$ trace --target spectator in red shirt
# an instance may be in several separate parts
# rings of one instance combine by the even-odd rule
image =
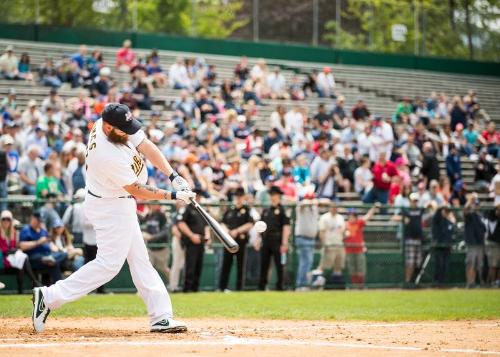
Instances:
[[[123,42],[123,47],[118,50],[116,54],[116,68],[123,72],[129,72],[131,68],[135,66],[137,62],[136,59],[136,55],[131,48],[131,41],[128,39]]]
[[[365,282],[366,268],[366,260],[365,256],[366,248],[364,242],[364,234],[363,230],[367,221],[369,221],[377,211],[380,205],[379,203],[376,203],[363,217],[359,218],[356,209],[350,209],[348,212],[348,220],[346,224],[345,238],[344,242],[346,254],[347,267],[351,277],[351,282],[354,287],[362,288]]]
[[[394,176],[392,180],[391,185],[389,191],[389,198],[388,200],[389,204],[393,205],[394,203],[395,198],[399,195],[402,190],[403,182],[400,176]]]
[[[500,153],[499,147],[500,143],[500,133],[496,130],[496,126],[494,122],[490,121],[487,126],[486,130],[483,131],[481,135],[484,139],[486,143],[488,149],[488,153],[494,157],[497,158],[499,157]]]
[[[379,159],[374,165],[372,169],[373,179],[373,185],[372,189],[365,194],[363,198],[363,203],[370,203],[379,202],[383,204],[387,204],[389,196],[389,191],[393,177],[399,174],[394,164],[386,159],[386,153],[382,151],[379,155]]]
[[[395,160],[395,164],[398,174],[398,175],[393,177],[392,180],[390,189],[389,194],[389,202],[391,205],[394,203],[395,197],[399,195],[402,190],[403,186],[406,185],[411,184],[411,180],[408,165],[409,164],[405,157],[401,156]]]

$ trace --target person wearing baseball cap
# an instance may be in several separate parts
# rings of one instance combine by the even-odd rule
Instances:
[[[18,70],[18,60],[14,53],[14,49],[12,45],[6,45],[5,53],[0,57],[0,61],[2,65],[2,68],[0,72],[0,77],[7,79],[19,79]]]
[[[240,247],[237,253],[233,254],[224,249],[222,268],[219,283],[219,289],[224,292],[228,292],[228,284],[234,256],[236,257],[237,269],[236,290],[239,291],[243,289],[245,273],[246,252],[246,248],[249,238],[248,233],[253,226],[254,221],[252,217],[250,208],[247,204],[246,191],[240,186],[235,189],[233,196],[233,206],[226,211],[223,216],[222,221],[227,228],[229,233],[238,243]]]
[[[109,103],[103,110],[101,119],[97,120],[89,135],[86,162],[86,195],[83,207],[86,218],[95,229],[97,246],[97,257],[67,278],[48,287],[35,288],[33,292],[33,326],[36,332],[43,332],[49,312],[67,303],[78,299],[109,281],[118,274],[126,259],[135,281],[140,295],[144,300],[150,317],[150,332],[184,332],[188,327],[183,323],[173,319],[172,305],[166,287],[159,275],[150,262],[138,221],[136,200],[180,200],[188,205],[195,196],[186,180],[176,173],[156,145],[146,138],[139,121],[135,119],[127,106],[116,103]],[[157,169],[170,178],[173,190],[169,191],[148,185],[148,172],[145,161],[151,162]]]
[[[39,269],[47,270],[53,281],[58,281],[62,279],[61,264],[67,259],[67,254],[62,252],[53,252],[50,246],[49,233],[43,228],[43,221],[42,212],[37,210],[32,213],[29,223],[24,226],[19,235],[19,248],[29,256],[31,266],[35,269]]]
[[[422,242],[424,235],[422,226],[424,210],[417,205],[420,197],[417,192],[414,192],[409,195],[410,207],[403,209],[400,216],[394,220],[402,220],[403,224],[403,236],[405,247],[405,284],[411,286],[414,276],[414,272],[422,264]]]
[[[210,232],[209,227],[205,220],[197,211],[193,205],[187,205],[184,210],[180,210],[176,217],[177,226],[181,234],[181,243],[185,250],[184,285],[183,292],[197,292],[199,289],[200,278],[202,273],[205,245],[210,239]],[[204,192],[201,188],[196,187],[192,190],[196,195],[196,201],[200,202]]]
[[[267,225],[267,230],[262,233],[261,262],[261,266],[259,286],[259,290],[266,290],[268,273],[272,257],[277,271],[277,290],[284,290],[284,284],[283,280],[284,266],[281,256],[286,254],[288,250],[288,242],[290,234],[290,220],[286,213],[285,209],[281,203],[282,190],[277,186],[272,186],[269,190],[271,201],[271,206],[263,210],[261,218]]]
[[[132,135],[138,132],[141,128],[141,123],[135,118],[133,116],[130,110],[126,105],[122,104],[113,103],[106,106],[102,113],[102,118],[104,122],[110,125],[128,135]],[[115,134],[120,137],[124,137],[121,133],[112,131],[110,131],[114,134],[110,136],[108,133],[108,138],[112,141],[116,138]]]

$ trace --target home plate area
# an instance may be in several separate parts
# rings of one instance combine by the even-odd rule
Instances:
[[[187,320],[190,332],[183,334],[153,334],[148,332],[147,319],[141,318],[51,318],[43,334],[33,334],[30,319],[6,318],[0,321],[0,355],[7,356],[27,355],[48,356],[70,355],[115,356],[128,354],[141,355],[161,355],[180,356],[198,354],[203,356],[221,354],[241,357],[258,355],[263,356],[317,356],[345,355],[367,356],[375,353],[379,356],[424,355],[434,356],[451,355],[500,355],[500,320],[391,323],[387,322],[307,321],[215,319],[199,319]]]

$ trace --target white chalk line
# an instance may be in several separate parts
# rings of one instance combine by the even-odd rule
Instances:
[[[349,328],[353,327],[358,328],[362,327],[371,328],[404,327],[428,327],[430,326],[439,327],[439,322],[434,323],[380,323],[368,324],[344,323],[324,325],[310,325],[304,324],[304,326],[295,326],[273,327],[269,327],[261,326],[253,328],[238,328],[234,329],[230,328],[225,328],[235,332],[245,332],[260,331],[277,332],[295,330],[327,329],[342,328]],[[472,327],[496,327],[500,328],[500,323],[479,323],[470,325]]]
[[[356,349],[369,349],[403,351],[422,351],[452,353],[462,353],[466,354],[471,353],[479,354],[500,355],[500,351],[496,351],[469,349],[448,348],[438,349],[432,349],[413,346],[402,346],[382,345],[364,344],[342,343],[323,341],[306,341],[279,339],[266,339],[242,338],[231,336],[225,336],[224,338],[215,340],[195,340],[149,341],[126,341],[122,340],[104,341],[84,341],[45,343],[0,344],[0,348],[31,349],[61,347],[81,347],[116,346],[144,347],[149,346],[222,346],[220,345],[229,346],[245,345],[258,346],[281,346],[285,347],[292,346],[309,346],[333,348]]]

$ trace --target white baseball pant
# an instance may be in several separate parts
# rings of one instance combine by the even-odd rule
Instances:
[[[79,299],[109,281],[119,273],[126,259],[129,265],[133,282],[146,305],[151,323],[155,323],[165,318],[173,317],[171,301],[164,284],[158,273],[151,264],[139,225],[136,213],[136,201],[131,198],[97,198],[87,195],[84,204],[84,212],[96,231],[96,237],[98,249],[96,259],[86,264],[67,278],[49,287],[44,287],[42,291],[46,305],[52,310],[57,308],[66,303]]]

